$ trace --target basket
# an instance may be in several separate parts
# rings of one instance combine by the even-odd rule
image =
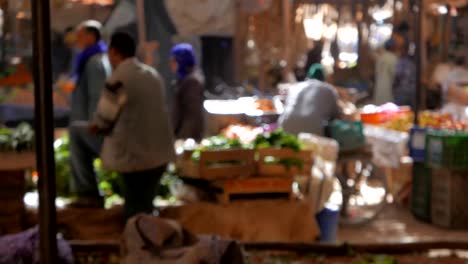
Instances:
[[[430,168],[426,167],[424,163],[416,162],[413,165],[413,173],[411,201],[411,210],[414,216],[419,219],[426,222],[431,222],[431,208],[432,176],[432,172]]]
[[[432,223],[442,227],[460,229],[464,229],[468,228],[468,212],[466,204],[466,193],[468,189],[468,170],[433,169],[432,178],[432,186],[431,209],[431,213]]]
[[[255,151],[246,149],[233,149],[231,150],[218,150],[202,151],[200,155],[200,161],[196,162],[191,159],[193,152],[184,153],[181,159],[178,163],[182,171],[182,175],[185,177],[209,180],[218,180],[252,176],[255,172]]]
[[[426,137],[427,129],[424,128],[414,127],[411,130],[410,134],[409,147],[409,156],[416,162],[424,162],[426,153]]]
[[[426,165],[435,168],[460,169],[468,169],[468,133],[464,132],[440,131],[428,131],[426,142]]]
[[[259,176],[276,177],[286,177],[298,175],[310,175],[313,163],[313,156],[311,151],[299,151],[297,152],[289,148],[269,148],[258,150],[258,158],[257,171]],[[282,164],[273,163],[269,163],[265,160],[268,158],[279,159],[293,159],[300,160],[302,164],[302,167],[293,166],[289,167],[289,168]]]
[[[354,122],[339,120],[337,120],[332,122],[328,128],[330,136],[338,142],[340,147],[340,151],[346,151],[355,150],[363,147],[366,142],[365,137],[363,131],[363,124],[360,122]]]

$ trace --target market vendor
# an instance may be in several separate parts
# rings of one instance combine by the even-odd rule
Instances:
[[[296,134],[303,133],[310,133],[320,135],[324,134],[324,128],[327,122],[340,117],[340,112],[338,102],[338,95],[333,86],[323,82],[315,80],[308,80],[297,84],[296,83],[295,87],[291,87],[285,107],[285,110],[279,121],[281,127],[283,127],[286,132]]]
[[[204,131],[204,110],[203,106],[204,98],[204,78],[202,74],[197,68],[196,56],[192,46],[189,44],[183,43],[175,46],[171,52],[171,69],[176,74],[175,93],[173,108],[173,122],[176,139],[187,139],[191,138],[198,141],[202,139]]]
[[[94,121],[90,129],[94,132],[99,132],[105,136],[101,157],[105,169],[120,172],[124,183],[125,215],[127,219],[141,213],[153,213],[153,200],[157,194],[159,182],[166,169],[166,165],[174,159],[173,139],[167,106],[164,100],[164,85],[159,72],[135,59],[136,45],[132,37],[125,33],[116,33],[112,36],[109,52],[109,58],[114,70],[113,75],[107,80],[105,88],[100,99]]]

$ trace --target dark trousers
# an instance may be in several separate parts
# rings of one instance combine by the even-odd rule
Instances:
[[[123,182],[124,184],[124,191],[125,205],[124,210],[126,220],[138,214],[143,213],[152,214],[154,209],[153,201],[157,194],[160,184],[160,180],[163,174],[166,170],[166,164],[157,168],[149,170],[129,173],[122,173]]]

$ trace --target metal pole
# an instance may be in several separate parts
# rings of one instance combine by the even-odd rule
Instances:
[[[424,41],[422,32],[423,30],[424,8],[424,0],[417,0],[415,8],[413,5],[413,11],[416,12],[416,31],[415,38],[416,48],[415,60],[416,66],[416,87],[415,110],[414,108],[415,115],[414,120],[415,124],[418,124],[418,119],[419,113],[422,103],[422,94],[423,90],[422,83],[423,65],[423,61],[424,57],[423,50]]]
[[[57,263],[56,222],[55,197],[56,192],[55,187],[55,166],[53,150],[53,134],[54,130],[53,123],[52,76],[51,51],[50,6],[49,0],[31,0],[32,8],[33,39],[34,43],[33,51],[34,57],[35,117],[35,127],[37,167],[39,174],[39,220],[40,242],[40,263],[45,264]]]

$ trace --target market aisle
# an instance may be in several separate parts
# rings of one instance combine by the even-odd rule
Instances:
[[[416,242],[439,241],[464,241],[468,242],[468,230],[449,230],[425,223],[414,218],[409,209],[398,205],[389,205],[379,217],[373,222],[366,226],[360,227],[340,227],[338,237],[339,241],[346,241],[350,243],[403,243]]]

